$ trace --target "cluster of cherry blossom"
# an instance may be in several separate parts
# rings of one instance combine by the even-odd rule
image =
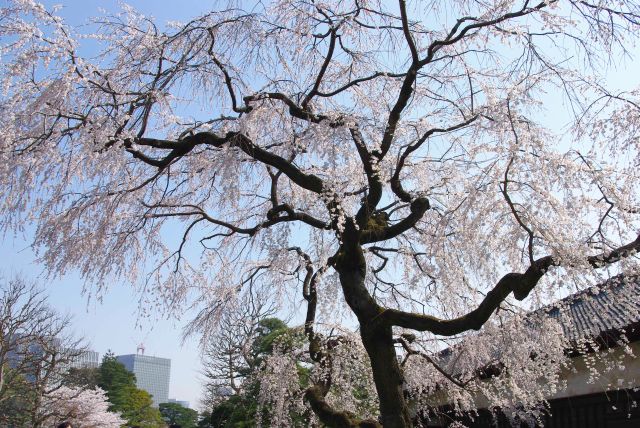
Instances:
[[[62,421],[66,421],[70,423],[75,427],[100,428],[118,428],[127,422],[118,414],[108,411],[109,404],[105,392],[99,388],[94,389],[72,388],[63,386],[56,389],[43,400],[42,412],[47,416],[44,422],[44,426],[55,426]]]

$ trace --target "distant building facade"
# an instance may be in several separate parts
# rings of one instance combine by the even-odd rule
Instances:
[[[99,353],[95,351],[89,350],[82,350],[76,357],[75,355],[69,365],[70,368],[97,368],[100,366]]]
[[[170,398],[169,400],[168,398],[168,403],[175,403],[187,408],[190,408],[190,402],[188,401],[179,400]]]
[[[71,368],[98,368],[100,364],[99,357],[99,353],[85,348],[69,348],[62,346],[61,341],[55,337],[49,337],[39,338],[39,341],[20,336],[9,341],[9,351],[7,355],[7,360],[9,365],[14,368],[23,365],[23,370],[27,369],[25,375],[28,381],[34,381],[34,376],[28,372],[36,371],[38,366],[50,367],[49,363],[55,355],[56,362],[56,373],[63,374]]]
[[[121,355],[116,357],[117,361],[123,364],[127,370],[133,373],[136,377],[136,384],[138,388],[145,390],[151,394],[153,399],[153,404],[156,408],[161,403],[168,402],[170,378],[171,360],[166,358],[161,358],[138,354],[131,354],[127,355]]]

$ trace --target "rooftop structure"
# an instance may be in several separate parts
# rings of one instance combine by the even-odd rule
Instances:
[[[565,337],[574,342],[585,338],[596,339],[604,339],[618,337],[620,333],[624,332],[630,340],[637,334],[637,326],[640,321],[640,278],[636,276],[627,277],[616,276],[603,283],[567,297],[553,304],[534,312],[545,312],[549,316],[558,320],[562,327]]]

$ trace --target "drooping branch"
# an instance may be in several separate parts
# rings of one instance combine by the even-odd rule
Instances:
[[[327,53],[322,65],[318,73],[312,89],[309,92],[301,103],[301,109],[306,110],[313,97],[317,95],[324,76],[331,61],[333,56],[336,43],[337,35],[337,28],[331,28],[329,35],[329,45]]]
[[[534,247],[533,249],[534,234],[533,230],[525,224],[518,211],[514,202],[509,194],[508,188],[509,180],[508,175],[514,159],[511,157],[505,170],[504,177],[500,190],[513,216],[520,227],[527,233],[528,239],[528,254],[529,260],[532,264],[534,261]]]
[[[351,126],[350,132],[367,178],[368,186],[368,193],[356,215],[356,221],[360,228],[366,227],[366,223],[375,207],[382,196],[383,189],[379,174],[374,168],[371,154],[367,148],[361,132],[356,126]]]
[[[383,428],[379,422],[372,420],[361,420],[351,413],[346,411],[336,411],[327,403],[320,387],[316,386],[312,386],[306,390],[304,398],[309,404],[314,412],[318,417],[326,426],[340,428],[351,428],[355,427],[364,428]]]
[[[247,106],[243,107],[239,107],[238,104],[237,99],[231,78],[231,77],[225,66],[217,57],[214,53],[213,49],[215,41],[215,35],[213,29],[209,28],[207,30],[211,39],[210,45],[208,51],[211,58],[214,63],[219,69],[223,75],[225,84],[230,98],[232,103],[232,108],[234,112],[239,113],[245,113],[250,111],[250,107]]]
[[[513,155],[509,160],[504,173],[504,178],[500,190],[513,216],[520,227],[527,233],[528,239],[528,255],[530,263],[534,263],[534,246],[533,242],[535,237],[533,230],[525,223],[518,211],[509,193],[508,187],[510,182],[509,177],[509,173],[514,161]],[[509,100],[508,98],[506,104],[510,127],[514,137],[515,146],[520,146],[519,136],[514,122]]]
[[[470,330],[476,330],[480,329],[502,302],[513,292],[516,299],[521,300],[525,298],[542,277],[548,268],[554,265],[552,257],[548,256],[537,260],[523,273],[510,273],[503,276],[493,289],[489,291],[478,307],[465,315],[451,320],[444,320],[432,316],[410,313],[393,309],[386,309],[383,315],[386,321],[392,325],[408,328],[420,331],[428,331],[439,335],[450,336]]]
[[[268,220],[257,227],[264,228],[270,226],[277,222],[297,220],[316,228],[328,230],[330,228],[330,224],[324,221],[314,217],[306,213],[297,211],[288,204],[284,203],[272,208],[267,213]],[[286,213],[286,216],[280,216],[279,213]]]
[[[481,21],[477,18],[468,16],[460,18],[448,34],[444,40],[437,40],[431,43],[427,50],[427,55],[424,59],[420,61],[420,65],[425,65],[432,61],[436,54],[442,47],[455,44],[466,36],[470,31],[492,26],[494,26],[508,20],[525,16],[538,11],[552,4],[557,2],[557,0],[543,1],[534,6],[529,7],[530,0],[525,0],[523,7],[516,11],[507,13],[490,20]],[[462,26],[462,24],[470,21],[474,23]]]
[[[409,27],[409,25],[406,8],[406,4],[405,0],[399,0],[399,4],[401,16],[402,28],[404,36],[411,53],[412,60],[414,63],[419,61],[419,56],[417,48]]]
[[[628,257],[637,253],[640,251],[640,234],[634,241],[614,249],[607,253],[591,256],[587,258],[588,263],[594,268],[600,268],[608,264],[611,264],[619,261],[624,258]]]
[[[183,205],[155,204],[156,205],[144,204],[147,208],[154,209],[162,208],[169,209],[184,209],[181,211],[159,212],[149,212],[143,216],[147,218],[184,217],[198,217],[198,221],[204,220],[211,224],[229,229],[230,232],[240,234],[252,236],[261,230],[284,222],[299,221],[316,228],[321,229],[328,229],[330,224],[305,213],[296,211],[287,204],[280,204],[276,209],[272,209],[267,212],[267,219],[250,227],[241,227],[228,222],[213,217],[198,206],[189,204]],[[287,215],[279,215],[284,212]]]
[[[318,91],[316,96],[327,98],[333,97],[341,93],[354,86],[357,86],[362,83],[370,81],[376,79],[380,77],[393,78],[401,78],[406,76],[406,73],[393,73],[383,72],[377,71],[371,75],[351,80],[347,83],[330,92],[324,92]]]
[[[413,39],[403,21],[403,30],[412,52],[412,60],[395,102],[389,114],[379,151],[374,154],[380,160],[384,157],[391,147],[399,121],[403,112],[412,96],[418,73],[422,68],[436,59],[436,53],[445,46],[453,45],[464,38],[469,32],[492,26],[508,20],[528,15],[546,7],[549,3],[545,1],[539,3],[533,7],[529,7],[529,1],[525,1],[521,9],[501,15],[493,19],[481,21],[473,17],[464,17],[458,20],[445,39],[433,41],[428,47],[426,56],[421,60],[414,52]],[[474,23],[462,26],[462,24],[470,21]],[[401,0],[401,11],[405,2]]]
[[[320,269],[315,272],[310,256],[299,247],[290,247],[288,251],[294,251],[304,260],[305,276],[303,282],[303,289],[302,291],[303,297],[307,302],[307,311],[304,328],[305,333],[310,341],[310,352],[312,359],[316,359],[314,348],[314,343],[317,339],[315,335],[314,329],[317,301],[317,282],[324,272],[328,269],[329,265],[325,265]]]
[[[344,125],[344,120],[338,117],[333,119],[326,115],[321,114],[317,114],[296,104],[291,98],[284,94],[279,92],[261,92],[256,94],[244,97],[244,101],[249,107],[252,102],[266,100],[277,100],[283,102],[289,109],[289,114],[293,117],[313,123],[319,123],[325,121],[331,127],[338,127]]]
[[[493,289],[488,292],[483,300],[477,308],[461,317],[445,320],[431,316],[411,313],[393,309],[385,309],[382,316],[385,322],[391,325],[422,331],[429,331],[435,334],[446,336],[452,336],[470,330],[479,330],[498,307],[512,292],[517,300],[522,300],[526,298],[551,266],[560,266],[560,261],[556,260],[551,256],[545,256],[534,261],[524,273],[508,273],[500,279]],[[640,250],[640,235],[633,241],[607,253],[588,257],[586,261],[594,268],[598,268],[616,262],[625,257],[631,256]]]
[[[317,293],[316,288],[318,279],[328,268],[330,264],[326,264],[321,268],[314,272],[313,263],[310,256],[298,247],[289,247],[287,251],[295,251],[302,259],[306,273],[303,280],[303,297],[307,302],[307,312],[304,329],[305,334],[309,340],[309,352],[311,359],[326,370],[327,374],[319,379],[316,383],[307,388],[303,398],[308,402],[313,411],[324,424],[333,427],[369,427],[382,428],[378,421],[358,419],[352,412],[335,410],[325,399],[329,391],[332,381],[331,371],[332,365],[331,347],[335,346],[339,343],[335,341],[323,344],[321,335],[315,333],[314,328],[317,300]]]
[[[463,382],[453,376],[443,368],[429,355],[424,352],[415,349],[410,346],[409,340],[405,337],[400,337],[394,339],[394,342],[401,344],[401,345],[407,354],[407,357],[413,355],[418,356],[425,360],[430,364],[447,379],[454,384],[460,388],[464,388],[470,381]]]

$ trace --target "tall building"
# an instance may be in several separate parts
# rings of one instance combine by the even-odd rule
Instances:
[[[124,365],[127,370],[136,375],[136,384],[138,388],[145,390],[151,394],[153,399],[153,404],[156,408],[161,403],[168,402],[171,361],[171,359],[154,357],[141,354],[130,354],[126,355],[121,355],[116,357],[118,361]]]
[[[6,341],[9,351],[7,355],[7,361],[11,367],[15,367],[22,366],[22,370],[26,370],[24,374],[28,380],[33,381],[35,377],[29,373],[38,370],[38,367],[44,367],[53,368],[52,363],[55,357],[55,376],[63,375],[71,368],[98,368],[100,364],[99,361],[99,353],[86,348],[81,348],[65,347],[58,337],[45,337],[33,338],[26,336],[17,336]]]
[[[99,353],[95,351],[89,350],[82,350],[80,351],[76,351],[78,354],[72,360],[69,364],[69,367],[78,368],[98,368],[100,365],[99,357]]]

